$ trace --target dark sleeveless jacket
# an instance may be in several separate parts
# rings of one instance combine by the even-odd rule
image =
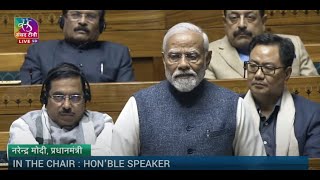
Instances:
[[[236,93],[204,80],[195,89],[190,92],[185,93],[179,92],[167,81],[163,81],[156,85],[138,92],[134,94],[137,104],[140,128],[140,155],[171,155],[175,156],[196,155],[201,155],[205,156],[212,155],[233,155],[233,150],[232,146],[236,128],[236,120],[237,102],[239,97]]]

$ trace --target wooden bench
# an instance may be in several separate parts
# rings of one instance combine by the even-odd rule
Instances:
[[[320,63],[320,44],[305,44],[305,47],[307,51],[310,56],[310,57],[314,63]]]
[[[133,66],[136,79],[136,81],[159,81],[165,79],[163,63],[162,64],[162,59],[160,56],[160,52],[159,50],[159,55],[156,57],[140,57],[140,54],[138,57],[132,56],[133,62]],[[0,72],[10,72],[14,71],[18,72],[23,63],[24,59],[26,53],[20,52],[16,52],[18,53],[0,53]],[[320,64],[320,44],[306,44],[305,46],[311,58],[316,65],[316,63]]]
[[[40,100],[39,99],[41,87],[40,85],[22,85],[20,86],[0,86],[0,131],[8,131],[11,123],[20,116],[32,110],[37,110],[41,108]],[[91,83],[92,101],[87,104],[88,109],[108,113],[115,120],[116,120],[120,112],[129,98],[134,93],[157,83],[159,82],[133,82],[129,83]],[[296,93],[314,101],[320,102],[320,76],[318,77],[293,77],[289,80],[288,85],[290,92]],[[239,93],[245,93],[247,90],[247,84],[245,79],[236,79],[232,80],[209,80],[216,84],[227,88]]]
[[[127,45],[130,49],[134,57],[159,57],[161,49],[161,45],[164,33],[171,27],[176,24],[182,22],[190,22],[199,26],[207,32],[211,42],[224,36],[224,31],[222,17],[222,10],[107,10],[105,17],[107,24],[107,28],[100,36],[100,40],[107,40]],[[0,13],[1,20],[0,25],[0,52],[25,52],[30,45],[17,44],[17,40],[13,35],[12,27],[14,26],[14,17],[29,17],[33,18],[39,22],[40,36],[41,41],[53,39],[63,39],[63,34],[58,24],[58,20],[61,15],[61,10],[2,10]],[[266,30],[270,32],[285,34],[299,35],[305,44],[320,42],[320,20],[319,11],[315,10],[265,10],[268,17],[266,25]]]
[[[19,71],[24,61],[24,58],[26,53],[20,52],[16,52],[18,53],[0,53],[0,62],[1,66],[0,67],[0,71]]]
[[[309,170],[320,170],[320,158],[310,158],[309,161]]]
[[[219,39],[225,35],[223,24],[221,18],[223,10],[107,10],[105,17],[108,25],[105,31],[100,35],[99,40],[106,40],[122,44],[128,46],[133,60],[133,64],[137,81],[158,81],[165,78],[161,58],[161,50],[163,37],[167,30],[177,23],[184,22],[191,22],[201,27],[208,35],[210,42]],[[61,14],[61,10],[2,10],[0,13],[1,20],[0,25],[0,53],[15,52],[25,52],[30,45],[17,44],[17,40],[13,35],[12,27],[14,26],[14,17],[29,17],[33,18],[39,22],[40,36],[40,41],[59,39],[63,39],[63,34],[61,29],[58,24],[58,20]],[[299,35],[306,46],[309,44],[314,45],[320,42],[320,20],[319,11],[315,10],[266,10],[265,12],[268,16],[268,20],[266,24],[266,31],[275,33]],[[320,60],[319,56],[320,52],[318,48],[311,46],[306,49],[311,48],[310,55],[312,59]],[[313,56],[315,52],[317,57]],[[17,69],[21,68],[18,65]]]
[[[2,131],[4,132],[0,132],[0,151],[6,151],[7,147],[7,145],[9,137],[9,132],[7,131]]]
[[[133,63],[134,72],[136,79],[136,81],[158,81],[164,79],[164,71],[161,55],[159,50],[159,57],[132,57]],[[0,53],[0,72],[19,72],[22,65],[24,61],[26,53],[20,52],[16,52],[18,53]],[[0,79],[0,84],[1,82],[1,77]]]
[[[0,150],[5,150],[8,136],[9,127],[13,121],[22,115],[32,110],[37,110],[41,108],[41,105],[39,99],[41,86],[39,85],[26,86],[23,85],[19,86],[0,86]],[[108,113],[114,120],[115,121],[130,96],[141,89],[149,87],[158,83],[159,82],[133,82],[129,83],[91,83],[92,101],[87,104],[88,109]],[[288,83],[288,87],[291,92],[296,93],[314,101],[320,102],[320,76],[318,77],[292,77]],[[238,93],[245,93],[247,89],[246,79],[235,79],[233,80],[209,80],[213,83],[230,89]]]

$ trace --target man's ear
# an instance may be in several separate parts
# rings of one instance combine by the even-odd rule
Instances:
[[[221,19],[224,25],[225,27],[227,22],[226,21],[226,17],[227,11],[226,10],[222,10],[222,14],[221,18],[223,19]],[[225,15],[225,13],[226,13],[226,14]]]
[[[208,51],[206,59],[206,67],[207,69],[209,65],[211,60],[212,55],[212,51]]]
[[[292,71],[292,67],[290,66],[286,68],[285,73],[286,74],[285,81],[288,81],[291,75]]]
[[[161,52],[162,56],[163,63],[165,66],[165,56],[164,52]]]
[[[224,15],[220,18],[222,18],[222,20],[224,27],[225,27],[227,23],[226,16]]]
[[[267,19],[267,14],[266,14],[262,17],[263,31],[264,32],[265,32]]]

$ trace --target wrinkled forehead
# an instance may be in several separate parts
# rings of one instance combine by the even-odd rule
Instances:
[[[66,12],[74,12],[87,13],[97,13],[98,15],[99,11],[100,10],[69,10]]]
[[[82,85],[81,78],[79,77],[66,77],[64,78],[58,78],[51,80],[50,85],[50,91],[52,90],[56,91],[62,89],[67,88],[82,89]]]
[[[66,12],[78,12],[84,14],[98,14],[99,16],[100,12],[99,10],[69,10]]]
[[[259,14],[259,10],[227,10],[225,11],[227,16],[229,14],[234,14],[232,13],[237,14],[241,14],[239,15],[244,14],[249,14],[250,13]]]
[[[178,49],[182,49],[187,48],[185,49],[201,50],[204,48],[203,45],[204,41],[201,35],[201,34],[191,31],[183,31],[185,32],[181,32],[174,34],[168,38],[166,46],[166,50],[168,51]]]

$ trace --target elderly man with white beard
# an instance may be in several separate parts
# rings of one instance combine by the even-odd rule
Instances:
[[[204,79],[205,71],[210,63],[211,55],[211,51],[208,51],[208,37],[199,27],[189,23],[179,23],[168,30],[163,40],[163,50],[162,55],[167,80],[162,81],[158,84],[142,90],[134,94],[128,101],[119,116],[114,126],[112,138],[112,154],[116,156],[212,156],[230,155],[259,156],[265,155],[264,146],[259,131],[255,128],[250,114],[247,112],[242,100],[238,94],[209,82]]]

